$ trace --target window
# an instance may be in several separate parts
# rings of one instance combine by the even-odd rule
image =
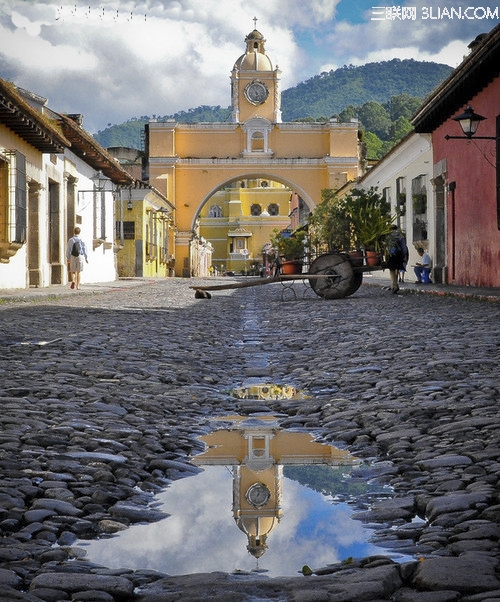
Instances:
[[[60,234],[61,207],[60,188],[60,184],[49,179],[48,188],[49,220],[49,234],[49,262],[55,264],[59,261]]]
[[[275,203],[271,203],[268,207],[268,211],[269,215],[274,216],[278,216],[279,214],[279,205]]]
[[[262,209],[260,204],[252,204],[250,209],[252,217],[253,216],[260,216],[262,212]]]
[[[0,160],[0,241],[22,245],[27,241],[27,196],[26,157],[18,151],[5,151],[5,161]]]
[[[8,239],[8,204],[9,197],[8,194],[9,189],[8,185],[9,165],[7,161],[0,160],[0,242],[6,242]]]
[[[269,140],[269,136],[272,129],[272,125],[270,121],[260,117],[254,117],[246,121],[243,125],[243,130],[246,135],[246,147],[242,155],[261,154],[265,153],[271,155],[272,155],[272,150],[268,148]]]
[[[264,136],[262,132],[258,131],[252,134],[251,141],[251,151],[253,152],[260,151],[264,151]]]
[[[15,242],[20,243],[25,243],[27,239],[27,191],[26,168],[26,159],[24,155],[16,151],[16,168],[15,191]]]
[[[212,205],[209,210],[208,217],[211,218],[221,218],[222,216],[222,209],[220,206],[216,205]]]
[[[123,221],[123,238],[126,240],[135,240],[135,221]],[[115,225],[116,231],[116,238],[119,239],[121,235],[121,222],[117,221]]]
[[[425,184],[425,175],[421,175],[412,180],[411,190],[413,207],[413,241],[420,241],[427,240],[428,235],[427,230],[428,219],[427,216],[427,194]]]

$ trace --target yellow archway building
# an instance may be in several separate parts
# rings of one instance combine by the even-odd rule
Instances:
[[[273,67],[265,51],[265,38],[255,29],[245,37],[246,51],[235,63],[231,74],[231,94],[232,122],[181,124],[173,120],[159,121],[151,120],[146,126],[146,152],[148,156],[150,184],[166,194],[175,207],[176,238],[175,242],[176,276],[189,276],[194,273],[190,251],[193,239],[197,237],[202,208],[221,189],[239,187],[239,182],[272,182],[282,186],[290,197],[290,190],[299,197],[309,212],[321,201],[321,189],[328,188],[337,189],[361,175],[361,156],[357,122],[339,124],[334,118],[326,123],[302,122],[282,123],[281,115],[280,69]],[[239,210],[243,217],[253,203],[244,202]],[[233,221],[227,226],[232,232],[240,226]],[[251,221],[243,229],[253,234]],[[253,216],[261,219],[254,227],[262,227],[262,216]]]

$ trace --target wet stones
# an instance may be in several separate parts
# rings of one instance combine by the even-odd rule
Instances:
[[[378,289],[362,287],[353,298],[328,302],[315,298],[282,303],[276,285],[214,294],[209,303],[194,299],[190,280],[170,279],[99,295],[71,297],[45,303],[0,306],[0,341],[2,388],[0,394],[0,595],[9,600],[108,600],[201,599],[210,590],[218,600],[344,600],[348,602],[390,599],[402,602],[494,599],[500,597],[499,566],[500,480],[498,349],[500,330],[497,305],[418,295],[400,296],[396,311],[393,297]],[[169,510],[155,507],[153,495],[175,479],[187,477],[200,469],[189,463],[189,455],[201,449],[196,437],[213,429],[215,417],[265,412],[279,415],[284,428],[306,428],[322,440],[337,444],[366,462],[366,470],[353,471],[353,476],[394,488],[389,498],[360,500],[359,519],[376,527],[376,543],[411,556],[415,561],[397,564],[382,556],[311,568],[311,576],[272,580],[258,575],[209,574],[174,577],[137,568],[109,569],[92,564],[78,540],[115,535],[136,522],[159,521]],[[247,379],[287,384],[306,392],[303,400],[237,400],[228,393]],[[416,316],[432,316],[432,329],[411,328]],[[21,345],[22,341],[57,341],[48,345]]]

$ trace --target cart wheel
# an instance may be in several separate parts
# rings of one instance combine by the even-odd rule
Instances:
[[[309,270],[309,275],[325,275],[329,277],[325,278],[313,278],[309,280],[310,286],[318,296],[327,299],[331,299],[342,298],[355,292],[361,283],[358,276],[354,271],[348,255],[343,253],[328,253],[317,257],[311,264]]]
[[[349,296],[355,293],[360,287],[363,281],[363,272],[354,270],[354,276],[353,283],[349,290],[348,291],[345,296]]]

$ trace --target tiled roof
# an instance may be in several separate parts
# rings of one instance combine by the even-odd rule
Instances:
[[[19,93],[13,84],[0,79],[0,122],[41,152],[54,153],[62,153],[66,147],[71,145],[58,128],[57,124],[32,107]]]
[[[432,132],[470,101],[472,97],[480,91],[500,75],[500,24],[485,35],[477,38],[477,44],[471,45],[471,52],[440,86],[438,86],[424,102],[411,120],[417,133]]]

